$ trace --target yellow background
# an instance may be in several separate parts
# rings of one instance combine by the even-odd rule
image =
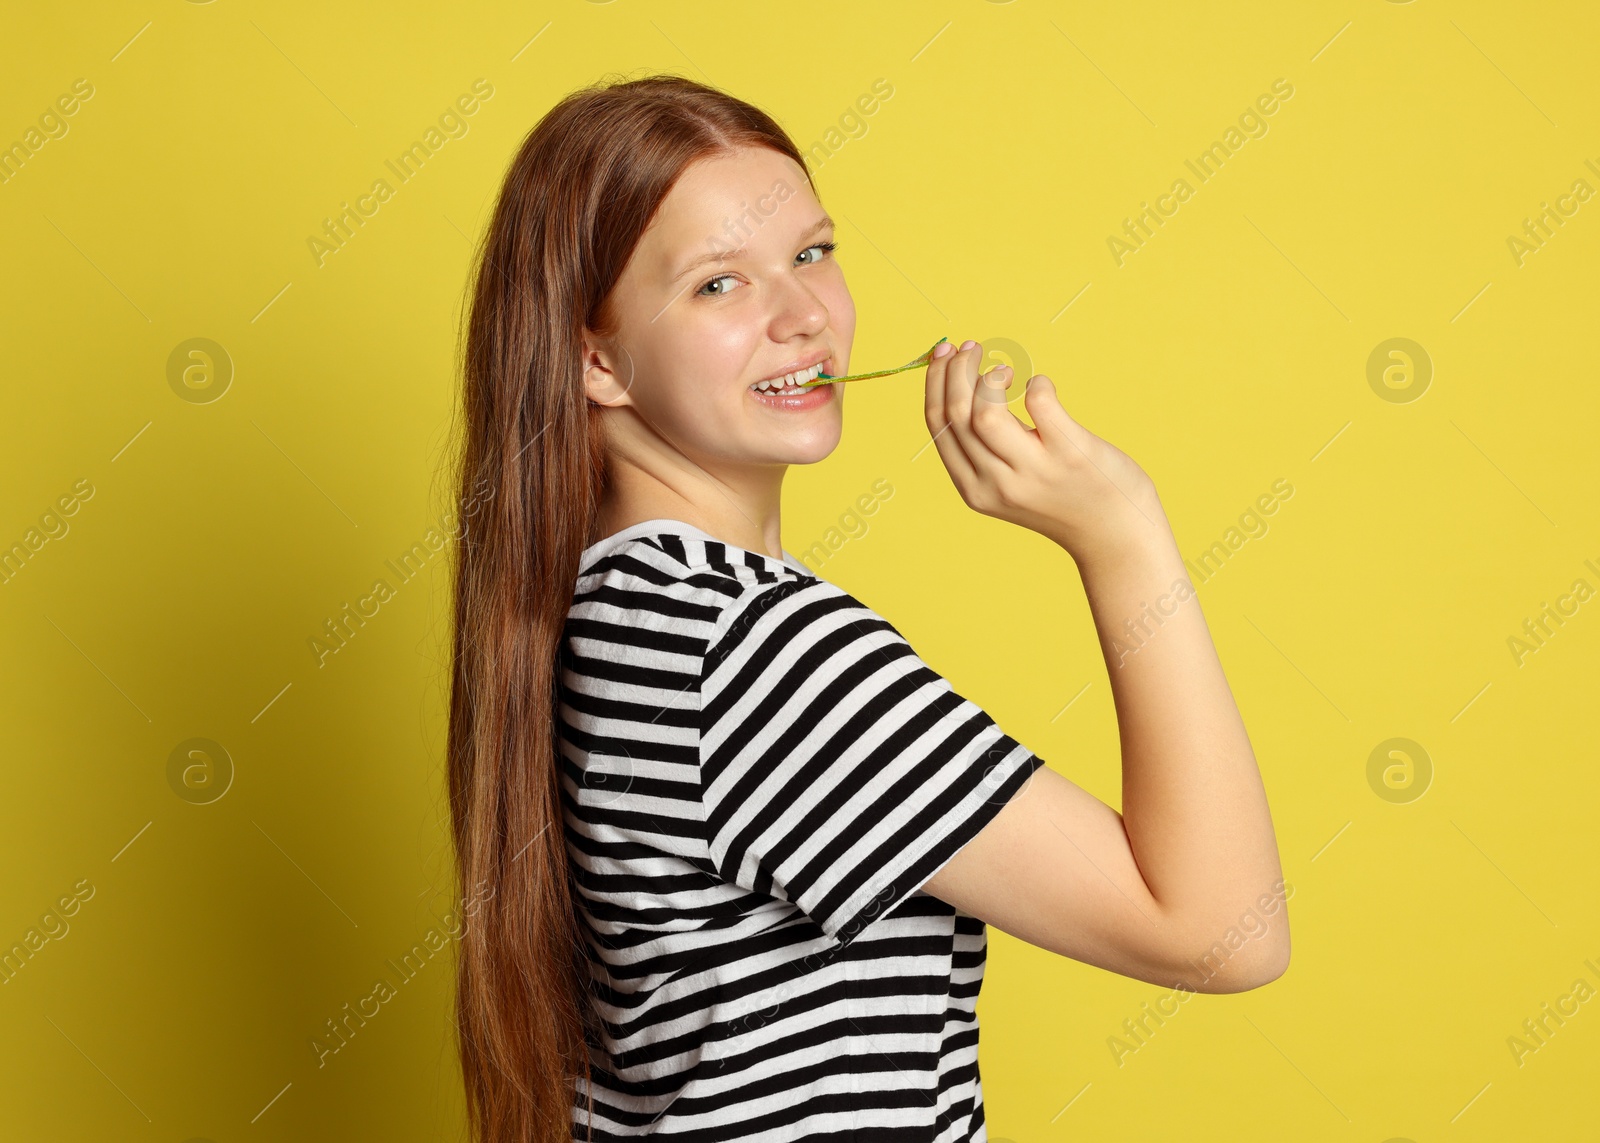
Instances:
[[[1123,9],[1032,2],[895,4],[194,5],[73,5],[6,14],[0,144],[19,137],[80,77],[96,92],[0,191],[2,374],[0,543],[18,542],[81,479],[96,491],[0,590],[5,747],[0,938],[9,948],[82,879],[94,895],[0,990],[0,1113],[8,1139],[437,1140],[462,1123],[442,954],[320,1068],[311,1041],[451,909],[441,778],[446,559],[401,586],[385,569],[449,510],[441,477],[465,269],[509,156],[554,100],[608,72],[673,71],[709,81],[768,109],[809,149],[881,78],[894,92],[815,171],[860,315],[856,370],[896,365],[941,336],[1012,342],[1085,424],[1129,452],[1154,476],[1185,556],[1197,558],[1282,478],[1294,493],[1198,591],[1265,775],[1292,897],[1293,962],[1285,978],[1250,994],[1196,997],[1118,1066],[1107,1041],[1165,990],[1044,953],[992,929],[981,1066],[993,1139],[1495,1140],[1592,1132],[1600,1004],[1589,1000],[1519,1066],[1507,1042],[1580,979],[1600,988],[1594,745],[1600,602],[1590,601],[1519,667],[1506,641],[1580,578],[1600,589],[1593,345],[1600,200],[1585,205],[1519,266],[1506,240],[1600,161],[1590,4],[1374,3]],[[931,664],[1061,772],[1119,806],[1118,738],[1104,668],[1072,561],[1047,541],[965,509],[927,440],[918,370],[851,390],[844,444],[826,463],[791,472],[784,546],[847,538],[819,570],[889,616]],[[481,77],[495,94],[394,198],[319,267],[306,241]],[[1121,267],[1106,241],[1281,77],[1294,96]],[[168,755],[193,736],[222,744],[235,770],[220,800],[186,803],[167,782]],[[1366,381],[1373,347],[1400,336],[1425,348],[1434,378],[1416,401],[1383,401]],[[167,381],[168,356],[195,336],[221,344],[235,376],[216,401],[183,401]],[[1390,802],[1367,783],[1368,755],[1396,736],[1422,745],[1433,771],[1422,797]],[[396,592],[321,668],[307,641],[383,577]],[[882,478],[894,492],[869,518],[851,509]]]

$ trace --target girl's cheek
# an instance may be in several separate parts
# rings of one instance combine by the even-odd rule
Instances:
[[[852,296],[841,275],[836,289],[831,292],[826,301],[830,314],[830,319],[835,326],[842,329],[847,328],[854,330],[855,310]]]

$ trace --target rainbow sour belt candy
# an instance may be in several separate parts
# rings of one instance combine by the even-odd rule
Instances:
[[[912,361],[900,367],[878,371],[840,377],[832,377],[824,372],[819,374],[815,379],[801,383],[801,388],[819,384],[852,381],[895,374],[925,364],[930,360],[932,352],[938,345],[947,341],[948,337],[942,337],[930,349]]]

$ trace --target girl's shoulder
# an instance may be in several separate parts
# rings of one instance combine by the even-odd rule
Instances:
[[[722,542],[688,526],[635,526],[586,549],[579,574],[570,615],[660,631],[676,631],[708,638],[726,627],[730,616],[751,607],[764,596],[782,597],[799,590],[808,595],[843,595],[842,589],[819,577],[786,550],[782,560]]]
[[[697,586],[724,594],[741,594],[744,588],[784,582],[823,581],[791,553],[785,550],[782,559],[725,543],[689,525],[666,521],[652,521],[626,529],[584,550],[578,581],[579,591],[602,582],[636,581],[640,584],[666,588],[679,583]]]

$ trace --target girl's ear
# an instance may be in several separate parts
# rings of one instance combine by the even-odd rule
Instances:
[[[598,404],[607,407],[633,404],[629,395],[634,373],[631,355],[620,344],[610,340],[602,340],[587,330],[582,334],[580,366],[588,399]]]

